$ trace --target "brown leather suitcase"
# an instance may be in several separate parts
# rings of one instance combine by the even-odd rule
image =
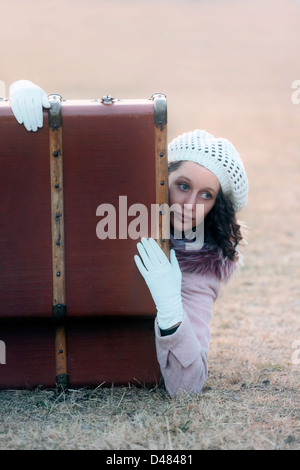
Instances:
[[[15,120],[8,101],[0,101],[0,137],[1,147],[0,200],[1,208],[0,241],[1,272],[0,281],[0,340],[5,346],[5,362],[0,360],[0,388],[46,386],[97,386],[101,384],[153,384],[159,381],[159,369],[156,357],[153,327],[155,307],[149,292],[133,260],[139,236],[153,235],[153,206],[156,211],[154,231],[161,246],[168,255],[168,239],[163,239],[162,228],[164,213],[162,204],[167,203],[167,188],[166,99],[163,94],[155,94],[150,99],[134,100],[116,100],[107,96],[100,100],[85,100],[65,101],[58,95],[50,95],[51,111],[44,113],[44,127],[36,133],[29,132]],[[114,224],[105,225],[109,235],[104,233],[105,204],[115,209],[115,234],[110,229]],[[140,204],[147,209],[147,223],[140,224],[134,204]],[[130,231],[130,223],[135,228],[134,237]]]

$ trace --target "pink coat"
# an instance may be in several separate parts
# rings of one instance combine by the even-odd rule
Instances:
[[[211,273],[198,274],[190,272],[182,272],[182,298],[184,310],[184,317],[182,322],[174,334],[167,336],[161,336],[157,321],[155,321],[155,331],[157,355],[167,391],[172,395],[181,391],[194,392],[200,392],[206,380],[208,371],[207,360],[210,337],[210,329],[209,325],[211,320],[213,303],[217,299],[220,288],[220,280],[215,274]]]

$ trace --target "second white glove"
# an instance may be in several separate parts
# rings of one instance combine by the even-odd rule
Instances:
[[[155,240],[151,238],[148,240],[143,238],[137,245],[140,257],[136,255],[134,257],[137,267],[144,278],[157,308],[157,314],[158,324],[161,329],[168,329],[176,325],[182,321],[183,317],[183,310],[181,294],[181,285],[182,275],[174,250],[170,250],[170,262]]]
[[[29,131],[36,131],[43,126],[43,107],[50,108],[50,105],[47,94],[38,86],[27,80],[20,80],[11,84],[9,91],[9,96],[12,110],[17,120],[20,124],[24,124],[25,128]]]

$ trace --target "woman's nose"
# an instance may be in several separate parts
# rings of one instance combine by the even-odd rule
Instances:
[[[195,210],[196,206],[196,200],[197,202],[196,195],[190,194],[185,200],[185,206],[186,210],[191,211]]]
[[[185,203],[184,206],[186,211],[191,212],[192,212],[194,207],[192,203]]]

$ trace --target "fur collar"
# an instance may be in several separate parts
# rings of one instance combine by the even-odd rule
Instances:
[[[236,271],[238,263],[230,260],[228,258],[224,258],[222,252],[217,248],[204,243],[203,247],[199,250],[186,250],[185,245],[185,241],[176,239],[171,234],[170,247],[175,250],[177,259],[179,263],[181,270],[200,274],[213,273],[220,281],[227,282],[235,271]]]

